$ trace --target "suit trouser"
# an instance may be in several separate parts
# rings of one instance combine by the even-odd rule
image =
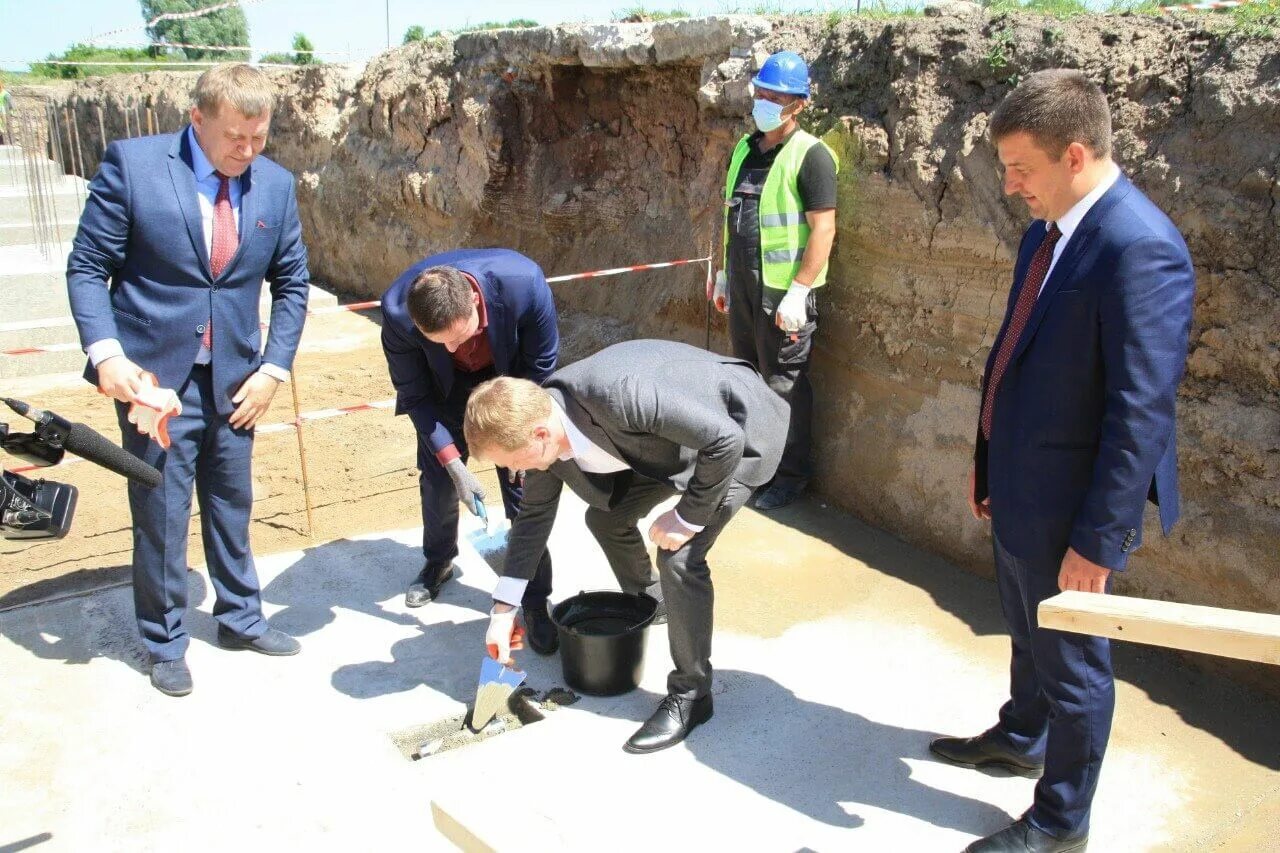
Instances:
[[[711,651],[714,595],[707,555],[721,532],[750,496],[753,488],[733,480],[722,502],[707,526],[676,552],[658,548],[657,568],[667,610],[670,653],[676,668],[668,676],[668,693],[692,699],[710,694],[712,680]],[[673,488],[628,471],[616,476],[632,478],[630,484],[611,510],[588,508],[584,521],[600,544],[622,590],[638,594],[651,584],[653,566],[637,523],[656,505],[678,493]]]
[[[187,552],[193,482],[199,502],[204,553],[216,600],[213,612],[217,622],[239,636],[258,637],[268,629],[261,611],[259,583],[249,545],[249,526],[252,503],[252,459],[254,431],[234,428],[216,408],[211,372],[207,366],[195,366],[178,392],[183,412],[169,420],[170,449],[166,452],[127,421],[128,405],[116,403],[125,449],[163,471],[163,483],[152,489],[130,482],[128,492],[133,522],[133,587],[136,617],[145,646],[154,662],[178,659],[185,655],[190,638],[183,622],[188,601]]]
[[[419,432],[417,436],[420,491],[423,527],[423,555],[432,568],[448,565],[459,553],[457,542],[460,504],[452,479],[437,459],[425,436]],[[464,462],[470,457],[461,426],[467,400],[475,387],[495,375],[492,369],[469,373],[457,373],[450,396],[437,410],[440,418],[455,439],[455,444]],[[544,607],[552,588],[552,570],[550,554],[545,549],[536,571],[526,588],[522,602],[523,606]],[[509,481],[507,469],[497,468],[500,491],[507,519],[514,519],[518,514],[523,488]]]
[[[1104,638],[1038,628],[1038,603],[1058,593],[1060,562],[1023,560],[1011,555],[995,540],[994,547],[1000,602],[1012,638],[1011,699],[1001,708],[999,730],[1012,746],[1031,758],[1044,760],[1045,771],[1035,790],[1034,803],[1027,815],[1032,824],[1057,838],[1068,838],[1088,832],[1090,810],[1111,728],[1115,697],[1109,641]]]
[[[729,337],[733,356],[753,364],[773,391],[790,405],[790,420],[783,456],[774,479],[776,485],[799,489],[806,485],[812,474],[811,453],[814,397],[809,372],[813,336],[817,329],[816,294],[811,290],[807,302],[807,321],[797,333],[785,333],[776,326],[776,308],[787,291],[764,287],[759,264],[758,204],[754,197],[737,199],[729,214],[730,237],[728,247]]]

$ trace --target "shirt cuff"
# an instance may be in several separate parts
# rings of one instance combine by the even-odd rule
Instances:
[[[125,355],[119,340],[110,338],[97,341],[89,345],[85,351],[91,363],[95,368],[103,361],[109,358]]]
[[[700,533],[705,529],[705,525],[699,525],[691,524],[684,520],[677,511],[673,508],[672,512],[677,520],[684,526],[695,533]]]
[[[290,372],[277,365],[266,362],[261,363],[257,372],[265,374],[283,383],[287,383],[290,378]]]
[[[455,444],[451,443],[435,454],[438,462],[442,467],[447,465],[455,459],[459,459],[461,455]]]
[[[500,578],[492,594],[492,599],[517,607],[521,607],[523,596],[528,584],[528,580],[504,576]]]

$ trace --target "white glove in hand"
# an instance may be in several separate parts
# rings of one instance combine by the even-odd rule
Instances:
[[[512,663],[511,653],[513,645],[513,636],[516,631],[516,609],[513,608],[505,612],[491,611],[491,619],[485,637],[485,641],[489,656],[508,666]]]
[[[778,306],[776,314],[776,323],[784,332],[797,332],[807,321],[807,300],[811,287],[798,282],[793,281]]]
[[[716,274],[712,300],[715,307],[720,313],[727,313],[729,305],[729,299],[727,287],[727,274],[722,270]]]
[[[154,375],[144,371],[141,375],[141,387],[127,413],[127,419],[135,425],[140,434],[150,436],[165,450],[169,449],[170,445],[167,423],[170,417],[181,414],[182,407],[175,390],[157,387],[158,381]]]
[[[445,470],[452,480],[459,500],[473,515],[480,516],[485,499],[485,493],[478,478],[470,472],[461,458],[455,458],[446,464]]]

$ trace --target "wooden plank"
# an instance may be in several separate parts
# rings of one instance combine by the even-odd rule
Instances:
[[[1045,628],[1094,635],[1183,650],[1280,665],[1280,615],[1242,611],[1121,596],[1068,591],[1041,602],[1039,609],[1039,625]]]

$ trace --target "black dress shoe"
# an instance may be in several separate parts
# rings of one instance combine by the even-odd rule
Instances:
[[[994,729],[972,738],[944,737],[935,739],[929,746],[930,751],[949,762],[962,766],[975,768],[985,766],[998,767],[1016,775],[1028,778],[1038,778],[1043,775],[1044,767],[1043,762],[1036,762],[1009,747]]]
[[[683,741],[694,728],[710,719],[713,714],[713,697],[709,694],[697,699],[687,699],[672,694],[664,698],[655,712],[626,743],[623,748],[630,753],[647,753],[667,748]]]
[[[219,625],[217,638],[218,644],[224,648],[235,650],[250,650],[271,656],[288,656],[297,654],[301,649],[299,641],[277,629],[270,628],[263,635],[253,638],[239,636]]]
[[[183,657],[175,660],[157,662],[153,663],[150,675],[150,681],[155,688],[166,695],[178,697],[190,694],[193,689],[193,679]]]
[[[454,571],[453,563],[434,567],[426,564],[406,591],[405,600],[405,606],[412,608],[423,606],[436,598],[442,586],[453,577]]]
[[[965,848],[965,853],[1078,853],[1087,849],[1088,834],[1069,839],[1058,839],[1032,826],[1024,817],[1005,829],[974,842]]]
[[[544,600],[540,605],[528,606],[524,607],[524,618],[526,630],[526,638],[531,649],[540,655],[547,656],[555,653],[559,647],[558,629],[551,619],[547,609],[547,604]]]
[[[784,507],[794,502],[804,488],[776,484],[771,486],[756,499],[754,504],[756,508],[762,511],[768,511]]]

